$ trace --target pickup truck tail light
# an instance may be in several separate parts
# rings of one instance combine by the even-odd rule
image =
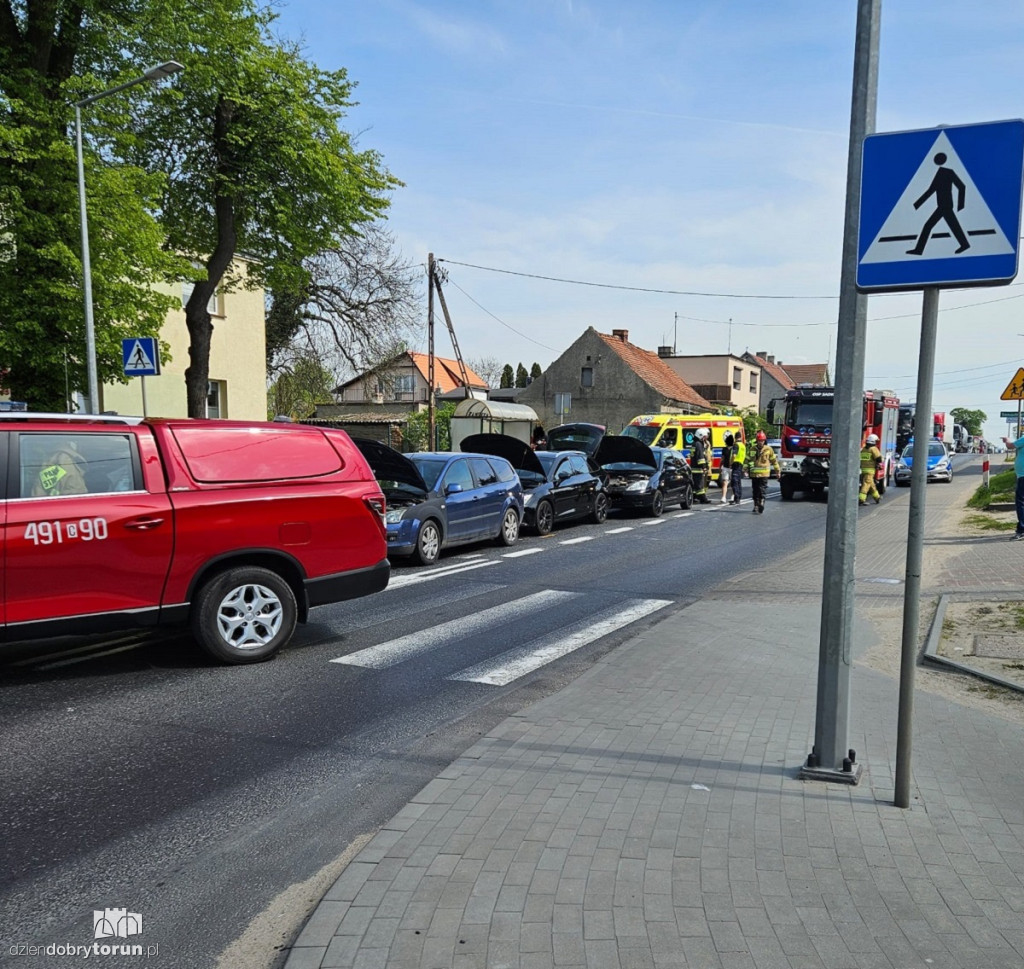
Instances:
[[[376,515],[379,524],[383,533],[386,534],[386,525],[385,521],[386,507],[386,503],[384,495],[380,493],[373,493],[362,497],[365,503]]]

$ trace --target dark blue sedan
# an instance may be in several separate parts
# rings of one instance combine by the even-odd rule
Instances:
[[[524,511],[523,489],[515,470],[502,458],[481,454],[460,454],[445,452],[422,452],[403,454],[379,442],[366,439],[353,439],[373,471],[386,498],[386,523],[388,556],[411,556],[415,562],[426,565],[436,562],[442,549],[471,542],[492,539],[505,546],[516,544]]]
[[[525,496],[525,525],[534,529],[540,536],[550,533],[558,522],[586,518],[599,524],[605,521],[608,509],[608,501],[601,478],[590,465],[586,454],[579,450],[535,451],[526,443],[508,435],[491,433],[469,435],[460,445],[464,450],[502,457],[515,468],[523,485]]]

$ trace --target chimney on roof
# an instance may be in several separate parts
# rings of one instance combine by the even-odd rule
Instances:
[[[613,329],[612,334],[613,338],[617,338],[624,342],[628,342],[629,331],[625,329]]]
[[[673,356],[673,346],[659,346],[657,351],[659,358],[667,358]]]
[[[773,364],[775,363],[775,357],[772,355],[765,357],[768,363]]]

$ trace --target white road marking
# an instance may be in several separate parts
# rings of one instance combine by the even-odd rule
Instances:
[[[395,577],[393,572],[385,591],[403,588],[413,585],[441,578],[496,564],[498,560],[482,560],[456,565],[445,566],[407,575],[403,574]]]
[[[675,518],[682,518],[689,517],[695,514],[693,511],[687,511],[680,513],[673,516]]]
[[[515,558],[540,553],[544,551],[544,548],[527,548],[508,553],[502,554],[501,558]]]
[[[594,616],[566,627],[556,633],[542,638],[446,677],[450,680],[482,683],[487,685],[504,686],[534,670],[574,651],[608,634],[671,604],[670,600],[648,599],[634,600],[601,611]]]
[[[592,541],[595,536],[585,536],[561,541],[557,544],[564,545],[572,545]]]
[[[465,636],[491,626],[497,626],[528,610],[543,608],[558,602],[580,597],[582,593],[553,590],[546,590],[481,611],[472,615],[442,623],[436,626],[330,660],[330,662],[376,669],[384,669],[443,645],[452,638]]]
[[[633,526],[628,526],[607,530],[604,534],[611,535],[625,533],[633,530]]]
[[[656,518],[647,520],[641,523],[641,526],[659,525],[664,523],[665,519],[661,518]]]

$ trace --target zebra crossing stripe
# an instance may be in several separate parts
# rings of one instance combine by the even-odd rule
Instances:
[[[453,620],[330,660],[330,662],[374,669],[385,669],[421,654],[444,645],[453,638],[466,636],[492,626],[497,626],[531,609],[539,609],[563,601],[580,597],[583,593],[552,590],[546,590],[486,609],[472,615]]]
[[[497,564],[497,560],[480,560],[442,567],[407,575],[392,576],[384,591],[399,589],[445,577]]]
[[[624,604],[606,609],[587,619],[566,627],[554,634],[540,638],[524,646],[513,649],[447,677],[448,680],[471,682],[497,686],[504,686],[534,670],[671,604],[671,600],[642,599],[628,601]]]

